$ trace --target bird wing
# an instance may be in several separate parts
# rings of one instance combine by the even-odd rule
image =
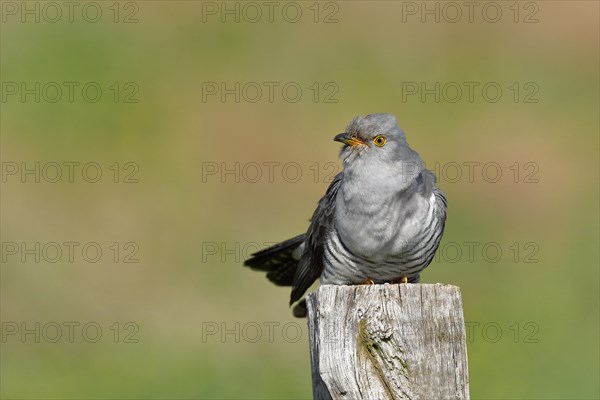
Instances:
[[[438,206],[436,211],[441,219],[441,231],[440,235],[444,235],[443,234],[445,227],[446,218],[447,200],[443,192],[435,185],[434,192],[435,198]]]
[[[420,192],[425,198],[429,198],[429,197],[433,191],[437,205],[437,211],[442,219],[445,220],[446,215],[447,201],[446,197],[440,189],[436,186],[437,179],[434,173],[426,169],[424,169],[419,175],[416,180],[418,185],[420,186]]]
[[[327,235],[330,230],[334,229],[334,222],[336,198],[337,192],[343,175],[339,173],[334,178],[325,194],[320,200],[316,209],[311,219],[311,223],[307,232],[306,248],[301,258],[293,280],[293,288],[291,294],[290,304],[292,304],[300,299],[306,291],[321,275],[324,269],[324,252]]]

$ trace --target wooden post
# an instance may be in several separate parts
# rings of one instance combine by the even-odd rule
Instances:
[[[469,399],[469,393],[465,327],[460,292],[457,286],[434,284],[379,285],[338,286],[330,285],[322,286],[307,298],[309,335],[314,399]]]

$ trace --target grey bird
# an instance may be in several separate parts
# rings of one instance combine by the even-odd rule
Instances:
[[[427,169],[418,153],[409,147],[404,133],[396,123],[396,118],[389,114],[372,114],[354,118],[343,132],[333,139],[344,144],[340,156],[343,161],[343,169],[333,180],[314,212],[307,232],[258,252],[245,261],[245,265],[257,270],[266,271],[268,279],[277,285],[292,286],[290,305],[300,300],[308,288],[320,277],[320,284],[350,285],[355,284],[418,283],[421,271],[431,263],[444,231],[447,202],[445,196],[436,185],[435,175]],[[306,310],[304,300],[294,308],[294,316],[305,317]]]

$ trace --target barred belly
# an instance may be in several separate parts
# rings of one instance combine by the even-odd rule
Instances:
[[[420,215],[397,222],[396,234],[384,248],[383,254],[378,254],[366,256],[351,248],[344,242],[335,230],[330,231],[325,242],[323,258],[324,268],[321,278],[321,284],[358,284],[370,279],[377,283],[382,283],[396,281],[401,277],[406,276],[410,282],[418,282],[420,273],[432,260],[440,242],[444,226],[443,213],[438,212],[436,197],[433,193],[429,200],[427,209],[421,210]]]

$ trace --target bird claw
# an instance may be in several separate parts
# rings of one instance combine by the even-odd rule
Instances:
[[[360,283],[363,285],[372,285],[376,283],[370,278],[368,278],[366,279],[362,282]]]
[[[408,277],[406,276],[402,276],[397,279],[391,282],[394,284],[407,284],[408,282]]]

